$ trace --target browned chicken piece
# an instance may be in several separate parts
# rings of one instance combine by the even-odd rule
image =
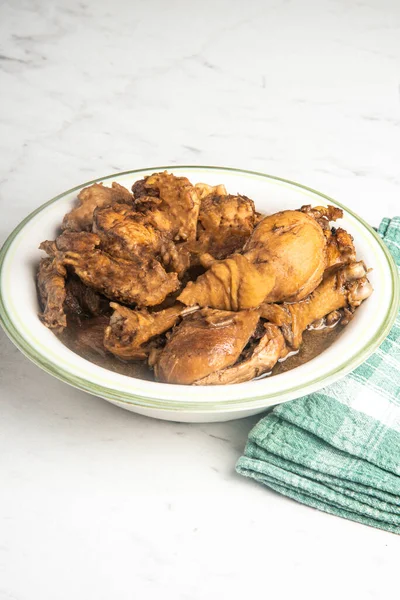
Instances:
[[[182,323],[174,329],[164,348],[159,354],[154,365],[156,378],[160,381],[178,384],[190,384],[211,374],[235,363],[256,327],[259,317],[259,311],[243,311],[234,313],[206,308],[183,319]]]
[[[104,342],[105,348],[114,355],[126,360],[144,360],[148,355],[151,348],[147,342],[153,338],[172,328],[178,321],[181,318],[190,312],[193,312],[198,309],[194,307],[188,308],[181,304],[156,312],[150,313],[147,309],[133,310],[115,303],[109,305],[115,310],[111,317],[109,325],[105,331]]]
[[[85,351],[85,353],[89,350],[103,357],[106,357],[106,350],[103,343],[105,329],[107,328],[109,321],[109,317],[105,315],[100,315],[87,319],[83,319],[80,323],[80,327],[75,330],[76,339],[75,337],[76,344],[80,351]]]
[[[267,215],[260,213],[256,211],[255,214],[255,226],[257,226]]]
[[[198,252],[207,252],[216,259],[223,259],[235,252],[240,252],[253,231],[255,224],[255,209],[254,202],[245,196],[219,195],[211,194],[203,199],[201,203],[197,228],[197,240]]]
[[[74,231],[91,231],[93,212],[96,207],[103,207],[116,202],[132,203],[133,199],[132,194],[125,188],[114,181],[111,187],[105,187],[102,183],[98,184],[96,183],[88,187],[81,190],[78,195],[78,200],[79,204],[64,216],[62,228]]]
[[[202,200],[210,195],[219,196],[223,196],[228,195],[225,186],[221,184],[215,186],[211,186],[207,184],[202,183],[198,183],[194,186],[198,193],[200,200]]]
[[[328,275],[312,294],[307,298],[299,302],[284,304],[273,309],[271,304],[260,307],[262,317],[266,318],[281,326],[285,339],[293,349],[298,349],[301,343],[304,330],[311,324],[328,315],[332,322],[335,312],[339,309],[346,307],[353,309],[361,304],[361,302],[370,296],[372,292],[372,287],[366,276],[366,270],[362,261],[343,266],[336,272]]]
[[[129,261],[113,257],[99,250],[95,250],[92,254],[82,255],[70,252],[66,252],[63,260],[64,264],[72,266],[75,272],[84,283],[111,299],[114,299],[127,304],[136,304],[140,306],[152,306],[160,304],[167,296],[180,287],[176,273],[167,273],[157,260],[151,260],[146,263],[136,260]]]
[[[321,281],[326,265],[326,239],[322,229],[315,219],[299,211],[284,211],[264,218],[255,229],[245,246],[242,254],[234,254],[225,260],[212,262],[209,269],[194,282],[189,282],[177,299],[187,305],[198,305],[234,311],[257,307],[264,302],[280,302],[286,300],[295,301],[307,297]]]
[[[335,267],[356,261],[356,251],[353,242],[352,236],[342,228],[331,228],[329,222],[334,221],[343,217],[343,213],[342,209],[329,205],[326,207],[321,206],[313,207],[310,205],[301,206],[301,211],[315,219],[319,223],[323,230],[327,240],[327,268]]]
[[[181,280],[191,265],[191,253],[186,243],[175,244],[174,242],[166,240],[161,249],[161,262],[168,271],[176,272],[179,278]]]
[[[310,216],[316,220],[322,228],[324,230],[329,231],[330,227],[329,222],[334,221],[343,217],[343,210],[339,208],[329,205],[327,207],[323,206],[319,206],[313,207],[310,205],[303,205],[300,209],[300,211]]]
[[[88,232],[77,232],[65,231],[59,236],[57,238],[55,242],[43,242],[39,247],[49,253],[51,253],[50,245],[54,253],[59,259],[63,257],[59,252],[69,252],[86,254],[93,252],[100,243],[100,239],[97,234]]]
[[[144,215],[134,211],[131,206],[123,204],[117,204],[110,207],[95,210],[93,217],[93,230],[99,237],[101,241],[101,246],[103,250],[116,257],[123,258],[130,260],[132,256],[141,257],[150,255],[155,258],[159,255],[163,244],[163,236],[150,225],[145,222]]]
[[[135,200],[135,206],[138,210],[147,214],[148,220],[157,230],[166,233],[175,241],[193,241],[196,237],[197,222],[200,205],[200,200],[197,190],[186,177],[178,177],[164,172],[153,174],[134,184],[132,188]]]
[[[38,285],[39,295],[42,312],[38,316],[45,325],[56,333],[61,333],[67,324],[64,308],[64,303],[66,296],[65,283],[66,271],[65,267],[54,258],[50,256],[41,260],[38,272]]]
[[[38,273],[38,285],[42,306],[46,307],[41,318],[46,325],[60,334],[67,324],[66,314],[73,314],[77,316],[96,316],[107,312],[109,304],[107,300],[85,285],[76,276],[67,276],[66,268],[62,262],[59,250],[54,241],[45,241],[40,244],[40,249],[45,251],[50,256],[41,261]],[[85,247],[83,237],[91,238],[92,234],[78,233],[75,236],[75,249],[78,251]],[[63,240],[67,234],[63,234],[60,238],[60,246],[64,245]],[[93,248],[93,244],[88,247]]]
[[[144,178],[136,181],[132,186],[132,193],[134,198],[134,202],[140,202],[140,200],[146,197],[159,198],[159,193],[157,189],[146,186],[147,177]]]
[[[104,297],[82,283],[78,277],[73,275],[68,277],[66,283],[66,297],[64,303],[64,308],[66,313],[78,316],[93,316],[93,317],[105,314],[109,309],[109,301]]]
[[[176,273],[167,273],[160,263],[155,259],[142,260],[134,256],[129,260],[112,256],[100,249],[100,239],[97,234],[81,232],[65,232],[56,240],[57,250],[57,259],[60,263],[70,266],[83,283],[109,298],[128,304],[137,304],[141,306],[153,306],[161,303],[168,294],[178,289],[179,283]]]
[[[116,257],[129,260],[134,256],[148,259],[149,257],[158,259],[170,271],[175,271],[180,278],[190,265],[190,253],[184,243],[176,244],[168,237],[168,233],[157,230],[149,221],[148,214],[135,211],[131,206],[120,204],[114,204],[113,206],[95,210],[93,218],[93,231],[97,233],[101,240],[101,249]]]
[[[250,357],[230,367],[215,372],[205,377],[194,382],[194,385],[221,385],[241,383],[251,380],[265,373],[270,372],[278,360],[285,352],[285,340],[279,328],[275,325],[266,322],[265,326],[265,333],[255,347]]]
[[[326,244],[322,230],[312,218],[297,211],[284,211],[264,218],[257,227],[244,248],[244,254],[251,263],[256,265],[263,261],[268,267],[266,273],[273,271],[275,278],[275,285],[266,296],[265,301],[270,302],[279,302],[285,300],[295,301],[306,297],[315,289],[322,279],[326,264]]]
[[[137,220],[151,226],[160,233],[170,239],[172,239],[175,230],[172,224],[171,219],[168,213],[168,210],[163,210],[159,208],[162,203],[162,200],[156,196],[140,196],[139,198],[135,198],[133,208],[137,215]]]
[[[334,268],[356,261],[356,251],[354,245],[352,236],[342,228],[333,228],[329,235],[327,235],[327,268]]]
[[[46,240],[42,242],[41,242],[39,246],[39,249],[44,251],[47,255],[51,257],[55,257],[58,251],[54,240]]]
[[[261,317],[274,324],[280,326],[291,323],[291,317],[289,312],[286,308],[286,304],[269,304],[265,303],[260,306]]]

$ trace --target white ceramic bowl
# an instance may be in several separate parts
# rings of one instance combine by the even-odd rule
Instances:
[[[109,371],[82,358],[67,348],[38,319],[38,303],[35,282],[35,273],[41,254],[37,247],[43,239],[53,239],[64,214],[70,209],[80,189],[95,182],[87,182],[56,197],[40,207],[26,218],[11,234],[0,252],[0,311],[2,325],[10,338],[22,352],[45,371],[78,388],[103,398],[125,409],[153,417],[175,421],[196,422],[225,421],[258,413],[273,405],[303,396],[330,384],[358,366],[378,347],[388,333],[395,319],[399,300],[399,289],[397,271],[389,252],[371,227],[355,214],[331,198],[302,185],[264,174],[218,167],[176,166],[145,169],[120,173],[95,180],[110,184],[114,180],[129,188],[134,181],[153,172],[167,169],[177,175],[186,176],[194,183],[203,182],[214,185],[222,182],[230,193],[242,193],[254,199],[258,211],[268,214],[281,210],[298,208],[304,204],[321,205],[332,204],[344,209],[344,218],[340,224],[353,235],[359,258],[373,269],[369,277],[375,290],[371,297],[358,309],[354,318],[333,345],[311,361],[295,369],[270,378],[233,385],[209,387],[194,387],[159,383],[132,378]]]

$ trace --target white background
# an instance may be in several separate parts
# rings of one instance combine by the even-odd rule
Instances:
[[[120,170],[171,164],[213,164],[254,169],[296,180],[338,198],[376,226],[382,217],[400,213],[400,4],[395,0],[220,1],[92,0],[14,0],[0,5],[0,242],[27,213],[56,194],[79,183]],[[198,599],[259,597],[320,599],[397,597],[400,539],[394,535],[333,517],[295,503],[233,473],[254,418],[224,424],[188,425],[154,421],[121,410],[52,379],[27,361],[1,333],[0,358],[1,413],[0,428],[0,600]]]

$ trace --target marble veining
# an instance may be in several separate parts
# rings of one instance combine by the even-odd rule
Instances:
[[[257,170],[299,181],[337,198],[373,224],[400,211],[400,4],[395,0],[253,0],[246,2],[219,0],[188,3],[181,0],[96,0],[10,0],[0,3],[0,244],[26,214],[53,196],[81,182],[113,172],[156,165],[213,164]],[[234,474],[234,464],[257,417],[226,423],[194,425],[154,421],[126,412],[54,380],[28,362],[0,332],[0,600],[40,600],[162,598],[172,599],[237,598],[266,595],[278,598],[390,598],[397,587],[399,537],[335,518],[290,501]]]

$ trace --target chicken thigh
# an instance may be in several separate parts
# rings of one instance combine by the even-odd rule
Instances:
[[[56,333],[61,333],[67,325],[66,315],[64,309],[64,303],[66,296],[65,282],[66,270],[64,266],[56,261],[52,255],[42,259],[40,263],[37,277],[39,297],[42,311],[38,316],[45,325]]]
[[[194,382],[194,385],[214,385],[233,384],[240,383],[251,380],[271,370],[279,359],[285,352],[285,340],[279,328],[275,325],[268,323],[264,324],[265,332],[247,359],[240,361],[236,364],[227,368],[214,372],[207,376]]]
[[[259,320],[259,311],[253,311],[229,312],[205,308],[185,318],[179,326],[175,328],[168,340],[166,345],[156,358],[154,366],[156,378],[160,381],[179,384],[190,384],[209,375],[214,372],[234,364],[237,360],[252,334]]]

